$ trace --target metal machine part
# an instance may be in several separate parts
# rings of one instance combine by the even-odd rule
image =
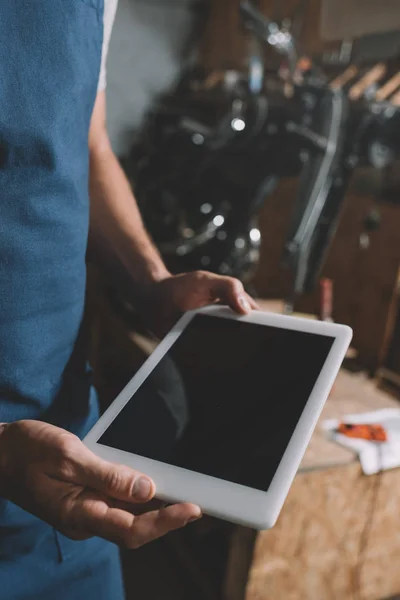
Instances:
[[[248,29],[259,39],[273,47],[290,62],[291,94],[286,93],[287,79],[280,78],[280,73],[269,73],[264,90],[258,94],[252,94],[241,77],[235,77],[233,84],[218,90],[204,87],[202,92],[186,93],[179,103],[175,98],[160,105],[154,115],[139,153],[140,160],[132,159],[135,190],[146,225],[171,271],[183,271],[201,268],[250,280],[258,261],[261,234],[257,223],[259,211],[281,177],[301,175],[301,181],[291,226],[285,248],[285,262],[293,272],[293,289],[286,308],[291,311],[296,295],[313,290],[338,223],[349,179],[357,164],[370,164],[382,170],[387,168],[400,153],[400,78],[382,63],[366,68],[352,63],[331,79],[317,67],[312,67],[300,78],[294,76],[298,58],[295,41],[289,30],[267,19],[247,0],[240,4],[241,14]]]
[[[347,117],[347,106],[346,99],[341,92],[327,91],[320,104],[318,113],[314,118],[314,133],[319,143],[315,145],[315,150],[310,152],[303,171],[292,227],[286,246],[287,261],[295,272],[294,287],[293,291],[295,295],[309,290],[315,282],[310,279],[310,260],[322,260],[322,248],[319,248],[319,256],[312,258],[311,254],[316,251],[315,245],[322,229],[328,226],[328,213],[333,213],[330,205],[334,203],[336,212],[338,208],[338,203],[334,201],[338,190],[344,185],[343,174],[339,172],[344,149],[345,129]]]
[[[271,46],[278,52],[288,58],[291,71],[293,76],[298,59],[298,55],[295,42],[291,33],[288,29],[266,18],[251,2],[245,0],[240,3],[241,15],[246,27],[252,31],[254,35]]]

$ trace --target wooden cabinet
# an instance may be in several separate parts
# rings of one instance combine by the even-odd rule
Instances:
[[[378,380],[378,386],[389,391],[400,399],[400,270],[399,270],[396,287],[393,295],[393,299],[389,310],[385,335],[381,353],[380,366],[377,376]]]
[[[211,7],[208,21],[200,48],[200,62],[206,69],[244,68],[247,50],[246,34],[240,20],[239,11],[240,0],[213,0]],[[301,28],[300,39],[302,51],[312,54],[320,52],[323,46],[320,34],[320,24],[321,4],[320,0],[309,0],[303,4],[305,9],[298,22]],[[260,0],[259,4],[260,8],[268,18],[281,20],[286,17],[292,17],[300,4],[298,0],[283,0],[279,2],[272,0]],[[271,51],[267,54],[276,57],[275,52]],[[338,45],[334,41],[333,46]]]
[[[360,182],[369,181],[367,173],[361,171],[356,174],[347,194],[339,226],[321,275],[332,279],[334,286],[334,320],[350,325],[354,331],[353,345],[358,353],[360,365],[372,373],[383,364],[383,349],[393,326],[393,300],[397,284],[397,278],[400,262],[400,207],[387,204],[381,206],[381,228],[370,233],[368,248],[363,247],[360,243],[360,236],[364,230],[364,221],[375,203],[374,197],[362,190]],[[260,262],[254,283],[259,296],[267,298],[280,298],[288,296],[291,284],[291,275],[282,265],[283,247],[288,230],[298,184],[298,180],[284,180],[266,202],[260,217],[260,227],[262,234],[262,244]],[[296,311],[319,314],[319,290],[298,299]]]

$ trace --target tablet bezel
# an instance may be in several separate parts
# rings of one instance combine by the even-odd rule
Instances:
[[[236,315],[227,307],[211,306],[186,313],[158,346],[86,436],[84,442],[94,453],[104,459],[125,464],[152,477],[157,485],[157,497],[168,502],[192,502],[199,505],[206,514],[260,530],[270,528],[275,524],[325,403],[343,361],[352,337],[352,330],[347,326],[255,310],[247,316]],[[267,491],[262,491],[164,463],[99,444],[97,441],[116,417],[187,326],[196,314],[207,314],[214,317],[229,319],[328,336],[335,338],[331,349]]]

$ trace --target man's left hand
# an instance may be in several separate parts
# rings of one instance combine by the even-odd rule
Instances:
[[[146,320],[153,332],[159,335],[165,335],[185,311],[201,308],[210,304],[219,303],[227,305],[236,312],[244,315],[250,313],[254,309],[259,309],[258,305],[245,291],[241,282],[234,278],[218,275],[204,271],[197,271],[168,277],[150,285],[144,299],[144,311]]]

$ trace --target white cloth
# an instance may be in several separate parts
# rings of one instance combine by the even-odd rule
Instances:
[[[101,67],[98,86],[98,93],[106,88],[106,64],[108,52],[109,44],[113,26],[118,3],[118,0],[105,0],[104,7],[104,30],[103,41],[102,56]]]
[[[384,470],[400,467],[400,409],[396,408],[389,408],[366,413],[345,416],[342,421],[346,423],[357,424],[378,424],[383,427],[387,435],[387,442],[374,442],[363,439],[352,438],[338,433],[337,429],[339,425],[339,421],[335,419],[324,421],[322,425],[323,429],[338,443],[352,450],[358,455],[364,474],[369,475],[377,473]]]

